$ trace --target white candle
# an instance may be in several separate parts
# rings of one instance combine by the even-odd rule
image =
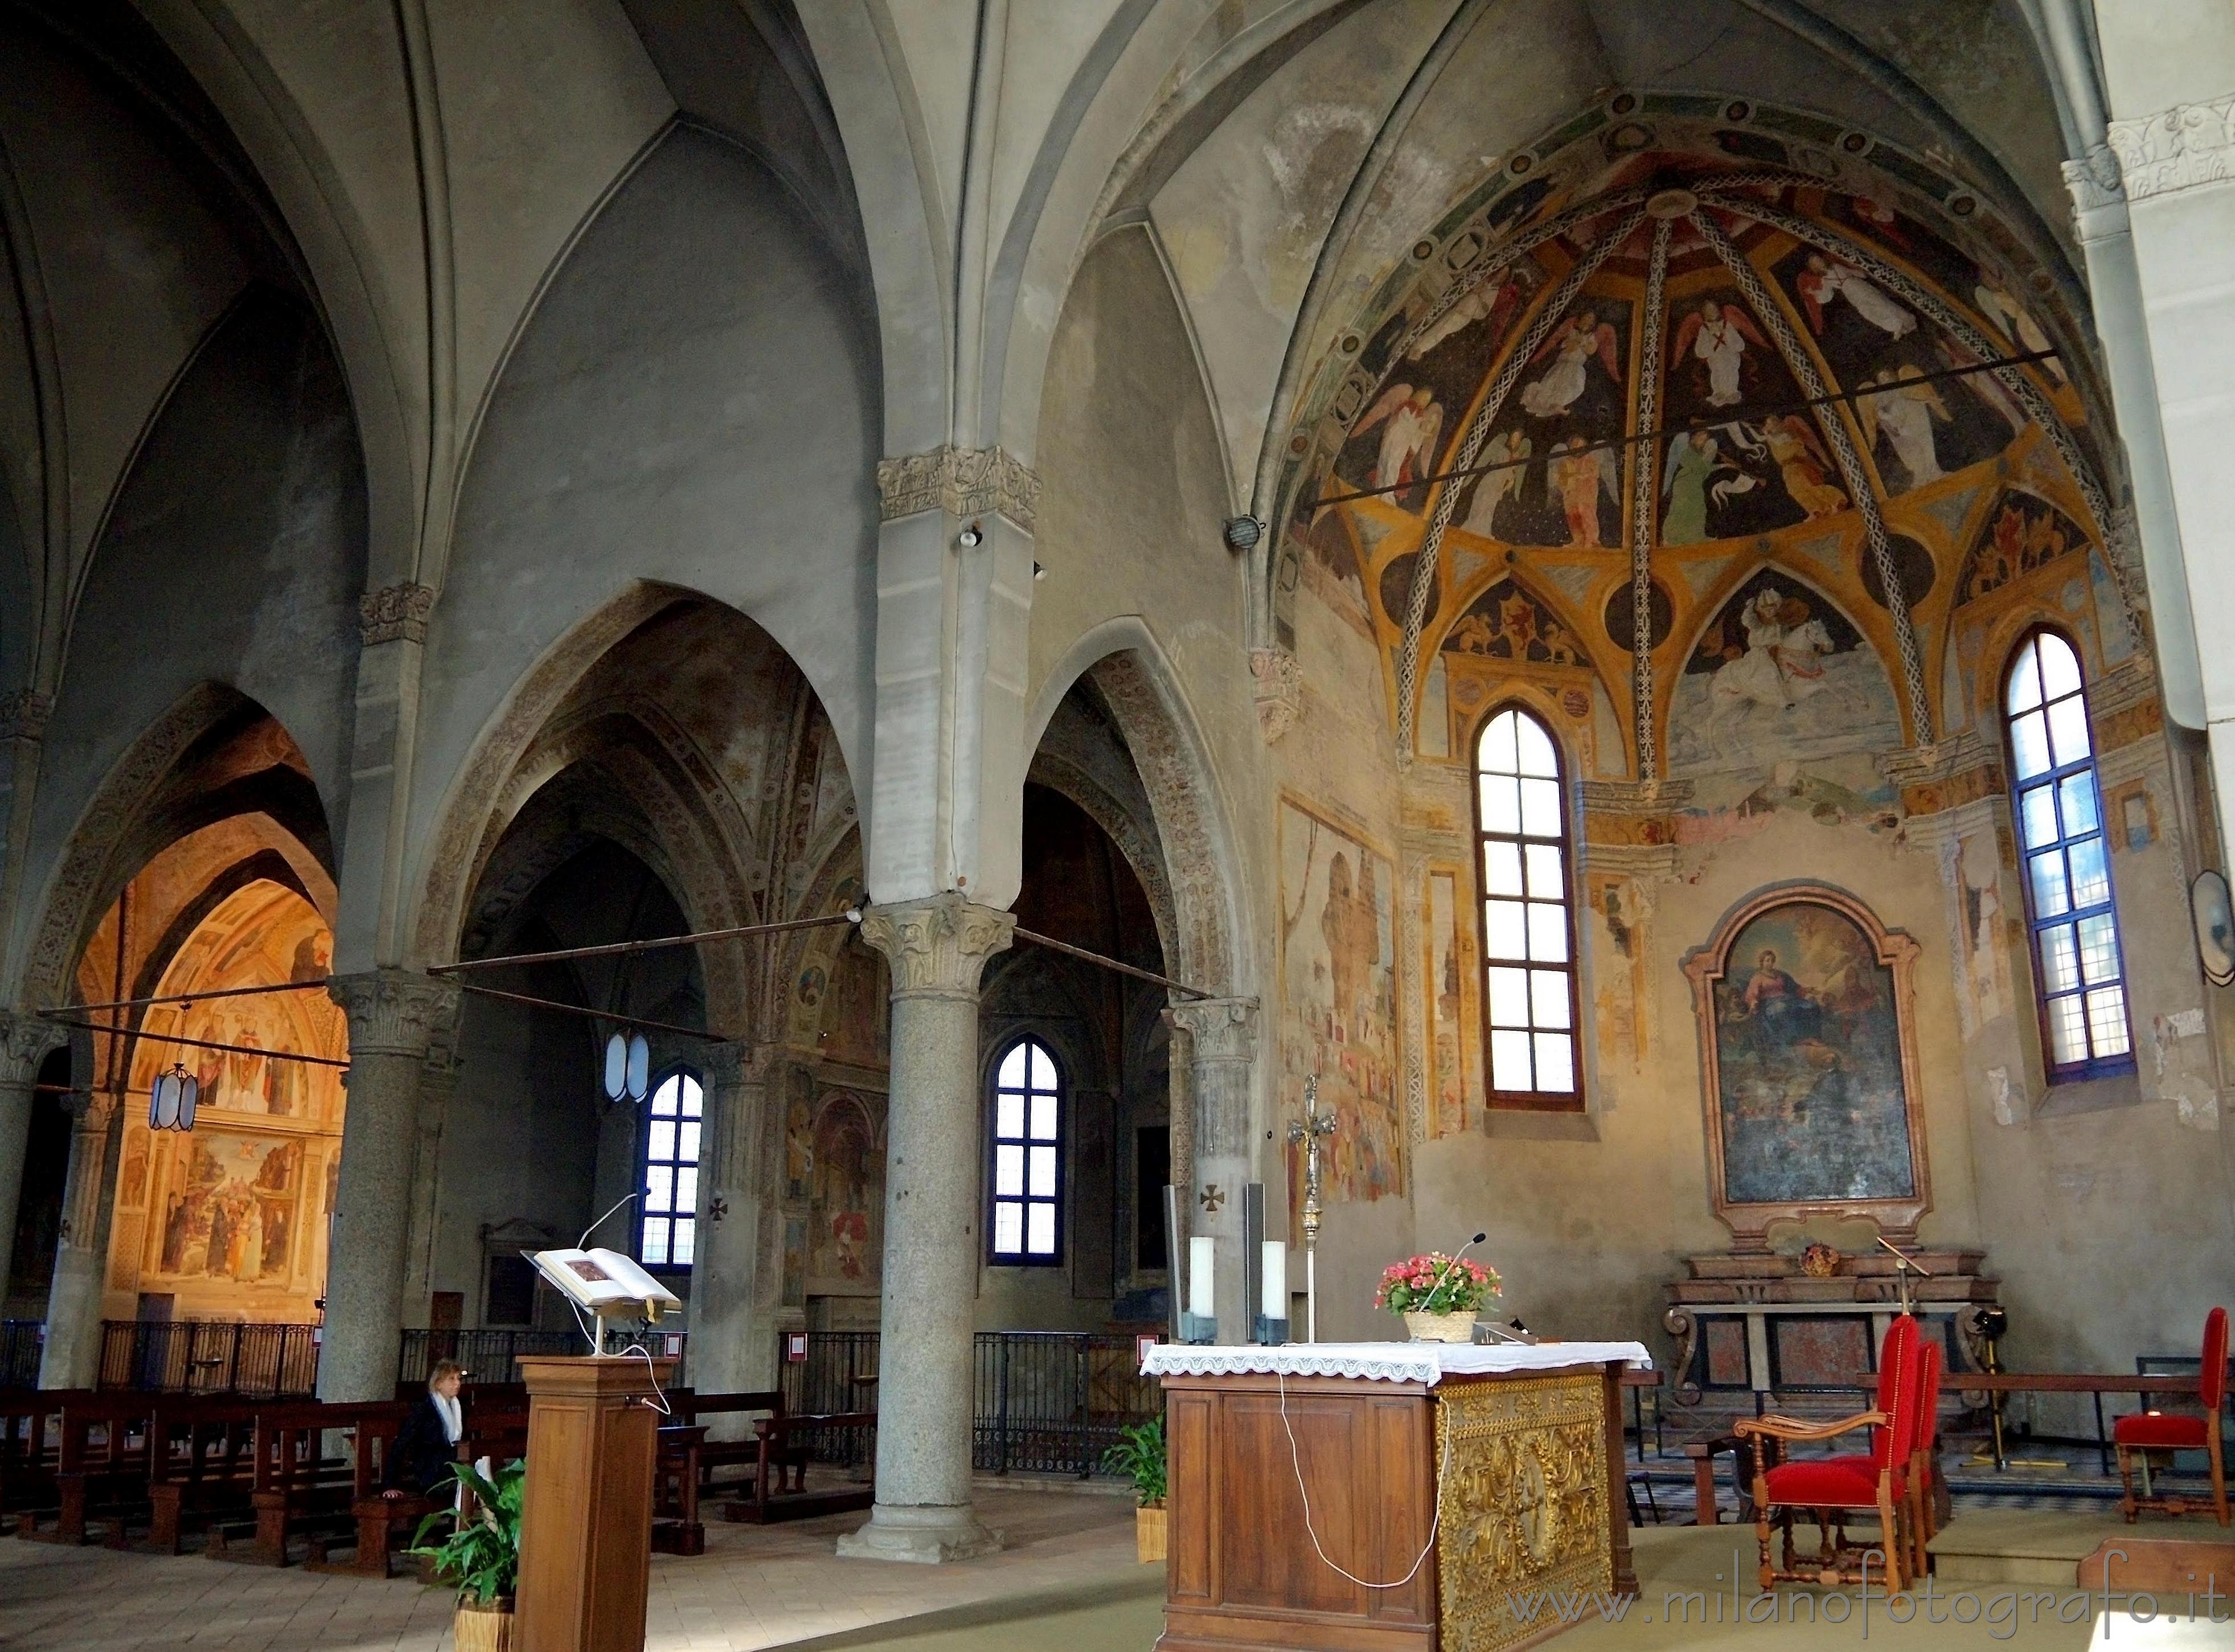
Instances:
[[[1188,1288],[1188,1311],[1200,1318],[1208,1319],[1215,1316],[1214,1266],[1215,1245],[1211,1236],[1197,1236],[1190,1239],[1190,1262]]]
[[[1262,1244],[1262,1313],[1269,1319],[1284,1320],[1288,1317],[1288,1295],[1286,1269],[1286,1245],[1284,1242],[1267,1241]]]

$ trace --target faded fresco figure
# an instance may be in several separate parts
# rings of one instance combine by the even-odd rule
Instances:
[[[1372,1199],[1402,1192],[1401,1128],[1395,1044],[1393,877],[1386,860],[1336,828],[1289,803],[1282,809],[1281,830],[1283,1008],[1281,1083],[1299,1098],[1308,1075],[1319,1074],[1321,1098],[1339,1119],[1335,1138],[1327,1145],[1326,1197],[1341,1200]]]

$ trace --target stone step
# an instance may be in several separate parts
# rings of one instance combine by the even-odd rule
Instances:
[[[2102,1513],[2008,1509],[1961,1511],[1930,1544],[1936,1577],[1944,1585],[1993,1583],[2072,1588],[2079,1583],[2079,1565],[2107,1542],[2116,1547],[2122,1540],[2191,1541],[2206,1544],[2225,1539],[2214,1522],[2148,1519],[2138,1525],[2127,1525],[2114,1507]]]

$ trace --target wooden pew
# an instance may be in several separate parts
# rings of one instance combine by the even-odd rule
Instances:
[[[56,1460],[56,1522],[51,1530],[41,1529],[39,1511],[28,1509],[18,1517],[17,1535],[35,1540],[74,1544],[88,1542],[90,1520],[95,1512],[121,1514],[128,1505],[145,1504],[149,1471],[149,1444],[163,1396],[133,1393],[77,1392],[63,1397]]]
[[[356,1485],[366,1453],[359,1452],[357,1464],[323,1456],[322,1437],[326,1432],[364,1428],[384,1423],[390,1436],[408,1409],[396,1401],[353,1402],[282,1401],[259,1404],[255,1412],[252,1503],[254,1517],[253,1534],[242,1543],[239,1528],[228,1523],[213,1523],[208,1531],[207,1553],[214,1558],[276,1566],[291,1564],[292,1540],[352,1524]]]
[[[725,1519],[760,1524],[869,1508],[874,1501],[874,1480],[811,1491],[803,1485],[807,1442],[798,1437],[816,1431],[859,1429],[874,1432],[877,1423],[876,1412],[852,1413],[773,1417],[756,1422],[756,1471],[751,1497],[728,1501],[723,1507]]]
[[[224,1397],[166,1396],[156,1413],[149,1440],[147,1548],[164,1556],[181,1553],[183,1524],[190,1514],[209,1521],[250,1509],[256,1402]]]
[[[701,1393],[688,1390],[673,1390],[669,1396],[673,1424],[679,1426],[706,1426],[711,1436],[716,1419],[735,1417],[782,1419],[785,1413],[785,1401],[781,1390]],[[731,1438],[707,1438],[700,1450],[701,1491],[712,1493],[719,1470],[742,1465],[750,1474],[757,1470],[761,1451],[760,1441],[749,1429]],[[798,1447],[799,1467],[804,1470],[805,1447]]]
[[[705,1553],[705,1529],[699,1512],[700,1485],[706,1429],[704,1425],[672,1425],[658,1428],[651,1546],[654,1551],[692,1557]]]
[[[389,1457],[408,1407],[400,1406],[396,1419],[360,1426],[354,1460],[351,1511],[355,1528],[355,1547],[346,1560],[333,1560],[331,1550],[340,1544],[323,1535],[312,1537],[309,1570],[384,1578],[394,1577],[394,1551],[410,1544],[425,1515],[452,1506],[448,1494],[431,1497],[410,1491],[397,1498],[387,1496],[384,1486]],[[469,1388],[463,1432],[456,1446],[456,1460],[471,1463],[487,1456],[494,1465],[525,1457],[528,1419],[523,1392],[518,1411],[503,1408],[510,1395],[500,1391],[494,1400]]]
[[[62,1409],[67,1400],[83,1397],[90,1391],[0,1388],[0,1511],[20,1511],[26,1508],[54,1510],[59,1499],[56,1483]]]

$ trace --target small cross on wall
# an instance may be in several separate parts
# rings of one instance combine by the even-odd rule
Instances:
[[[1225,1201],[1226,1196],[1216,1184],[1206,1184],[1199,1197],[1199,1202],[1207,1213],[1216,1214]]]

